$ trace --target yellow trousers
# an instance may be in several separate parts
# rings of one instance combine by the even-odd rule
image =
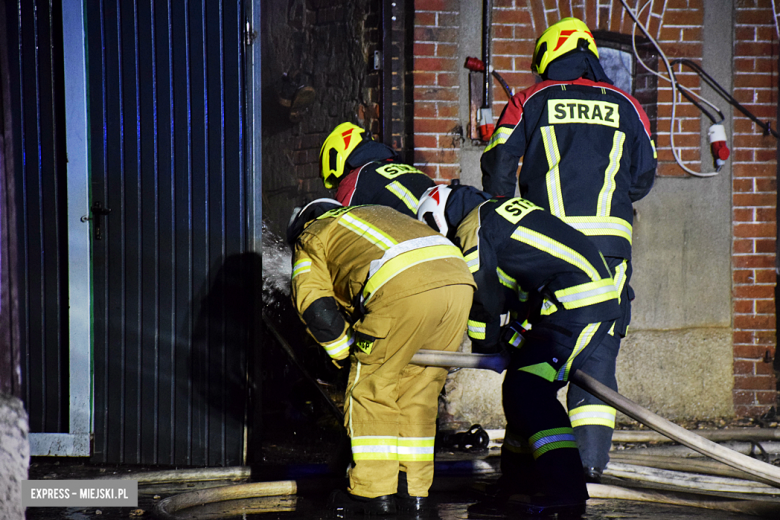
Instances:
[[[370,309],[365,318],[355,324],[357,348],[351,358],[351,367],[345,402],[345,423],[351,439],[354,465],[349,471],[349,492],[355,495],[372,498],[396,493],[399,469],[406,471],[409,495],[427,497],[433,478],[434,438],[439,396],[447,375],[447,368],[410,365],[411,358],[420,349],[455,351],[461,343],[473,297],[473,287],[466,285],[451,285],[427,291]]]

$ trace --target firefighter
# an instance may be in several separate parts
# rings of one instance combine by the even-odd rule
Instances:
[[[488,194],[514,196],[519,158],[524,157],[519,176],[519,189],[522,197],[540,206],[589,237],[605,257],[618,287],[622,315],[605,339],[606,347],[590,359],[586,372],[616,391],[615,365],[621,338],[625,336],[630,321],[633,292],[630,286],[633,212],[632,203],[644,197],[652,188],[656,164],[656,154],[646,113],[635,98],[613,86],[600,65],[595,41],[587,26],[577,18],[565,18],[544,31],[537,41],[532,61],[532,70],[542,81],[515,95],[505,108],[497,124],[497,128],[481,158],[483,188]],[[569,412],[581,451],[588,482],[599,482],[607,462],[615,420],[615,409],[581,389],[572,385],[568,395]]]
[[[521,198],[495,198],[470,186],[437,186],[421,197],[418,218],[452,239],[461,249],[477,284],[468,324],[473,351],[484,353],[499,351],[506,343],[511,357],[502,387],[502,401],[507,422],[497,499],[509,499],[512,506],[528,513],[582,513],[588,495],[580,456],[569,417],[557,398],[557,391],[566,385],[571,372],[582,367],[587,358],[602,348],[602,341],[620,314],[616,287],[603,257],[586,236],[531,202]],[[501,317],[506,313],[516,318],[510,325],[501,329]],[[531,323],[527,331],[521,324],[525,322]]]
[[[293,248],[292,295],[295,307],[311,335],[336,363],[348,358],[351,366],[345,400],[345,424],[350,438],[354,463],[349,470],[349,491],[335,490],[329,499],[329,508],[339,513],[390,514],[397,511],[419,513],[428,508],[426,499],[433,477],[435,426],[439,395],[448,373],[446,368],[411,365],[410,360],[419,349],[455,351],[463,339],[475,284],[459,249],[425,225],[390,208],[378,205],[345,207],[333,199],[318,199],[292,214],[286,238]]]
[[[435,185],[432,179],[414,167],[400,162],[398,154],[390,147],[382,143],[372,140],[370,134],[352,123],[346,122],[337,126],[326,139],[321,148],[320,154],[321,174],[325,187],[329,189],[336,189],[335,198],[344,205],[380,204],[391,207],[411,217],[415,217],[419,198],[425,190]]]

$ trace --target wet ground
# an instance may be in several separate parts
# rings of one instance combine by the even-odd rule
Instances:
[[[77,520],[98,519],[103,520],[126,519],[177,518],[191,520],[222,519],[308,520],[331,519],[325,507],[329,493],[344,481],[334,476],[328,463],[298,463],[282,465],[269,465],[253,470],[253,478],[239,482],[222,482],[140,485],[138,508],[41,508],[27,508],[27,519],[53,520],[58,519]],[[469,507],[484,498],[474,489],[497,478],[495,451],[488,456],[454,453],[437,454],[437,476],[429,498],[436,508],[428,518],[443,520],[528,518],[513,512],[498,512],[489,515],[469,513]],[[607,520],[622,519],[645,520],[723,520],[755,518],[780,518],[780,499],[765,499],[760,505],[773,511],[758,511],[744,508],[739,512],[729,511],[735,501],[709,496],[676,493],[675,497],[706,501],[719,501],[713,509],[624,500],[590,499],[583,520]],[[208,504],[176,512],[174,517],[164,516],[157,511],[159,504],[169,498],[206,487],[232,485],[254,481],[289,480],[297,480],[299,488],[295,495],[258,498]],[[156,468],[93,466],[79,459],[34,459],[30,469],[30,479],[90,479],[110,475],[129,476]],[[423,518],[409,515],[381,517],[402,520]],[[747,502],[739,502],[739,507],[746,507]],[[614,479],[605,483],[618,484]]]

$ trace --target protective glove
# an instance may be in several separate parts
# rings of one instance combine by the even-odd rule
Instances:
[[[502,345],[505,345],[508,350],[518,349],[521,348],[525,341],[524,335],[526,330],[518,319],[501,328],[501,332],[500,336]]]

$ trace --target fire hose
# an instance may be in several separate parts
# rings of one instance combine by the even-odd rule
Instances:
[[[621,412],[679,443],[725,464],[780,487],[780,468],[771,465],[729,449],[685,429],[653,413],[609,388],[581,370],[575,370],[569,375],[571,381]],[[501,373],[508,363],[508,356],[504,354],[472,354],[425,350],[420,350],[412,359],[412,363],[433,366],[476,368],[486,368]]]

